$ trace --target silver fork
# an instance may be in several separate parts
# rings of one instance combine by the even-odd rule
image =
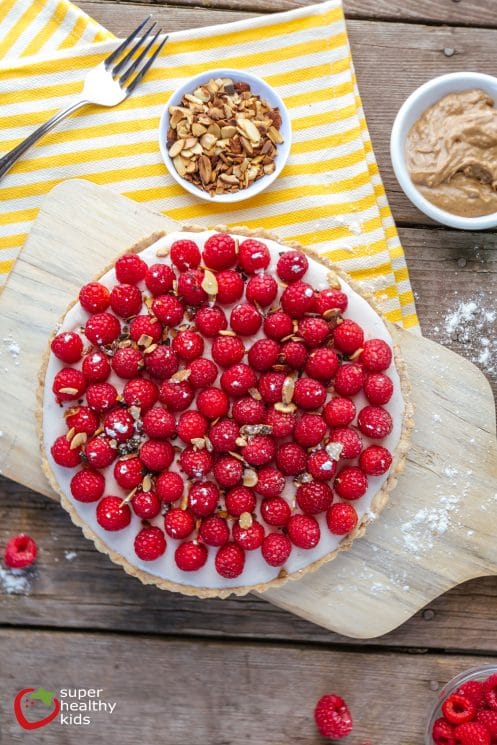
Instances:
[[[154,22],[133,45],[129,48],[152,16],[148,16],[106,59],[86,74],[82,92],[72,104],[56,114],[0,159],[0,179],[6,174],[23,153],[61,121],[81,107],[92,104],[108,107],[113,107],[127,98],[138,85],[157,57],[168,38],[164,38],[151,56],[147,60],[146,57],[162,30],[158,30],[147,44],[147,38],[156,25]],[[142,48],[140,54],[134,59],[134,55]]]

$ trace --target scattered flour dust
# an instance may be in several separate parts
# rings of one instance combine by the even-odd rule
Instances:
[[[27,573],[21,569],[9,569],[0,565],[0,590],[7,594],[26,595],[31,591],[30,579]]]
[[[65,559],[68,561],[73,561],[77,556],[77,552],[68,550],[65,550],[64,553]]]
[[[495,323],[497,319],[496,300],[491,294],[480,293],[472,299],[461,301],[446,314],[444,321],[444,329],[447,341],[455,341],[464,346],[462,353],[472,361],[480,366],[484,372],[491,375],[497,373],[497,329]]]

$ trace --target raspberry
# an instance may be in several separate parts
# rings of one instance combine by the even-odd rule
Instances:
[[[488,730],[490,734],[493,738],[497,737],[497,711],[493,710],[487,710],[483,709],[483,710],[478,711],[476,718],[477,722],[483,724]],[[478,681],[469,681],[468,683],[463,685],[460,690],[464,688],[472,683],[476,683]],[[473,698],[473,703],[480,704]]]
[[[276,462],[279,469],[286,475],[297,475],[304,472],[306,468],[306,453],[304,449],[295,443],[288,443],[279,447],[276,454]]]
[[[218,291],[216,297],[217,301],[222,304],[230,304],[234,303],[242,297],[244,289],[244,283],[242,278],[239,273],[233,270],[224,270],[226,271],[219,272],[216,277],[218,285]]]
[[[357,431],[352,428],[345,427],[332,430],[330,436],[330,442],[342,444],[343,447],[339,456],[344,459],[353,459],[358,457],[361,452],[363,445],[362,439]]]
[[[187,380],[177,381],[165,381],[160,385],[159,394],[160,401],[166,405],[172,411],[183,411],[189,407],[193,400],[194,396],[194,392]]]
[[[333,329],[333,337],[334,343],[337,349],[346,354],[352,354],[364,344],[364,333],[360,326],[352,320],[347,319]]]
[[[304,344],[300,342],[289,341],[281,348],[281,363],[288,365],[294,369],[300,370],[304,368],[306,364],[308,356],[307,350]]]
[[[287,527],[289,537],[293,544],[302,549],[309,549],[313,548],[319,543],[320,537],[320,530],[319,525],[315,518],[309,515],[296,514],[291,516]]]
[[[250,397],[246,397],[237,400],[233,403],[232,412],[233,417],[237,423],[241,425],[252,424],[260,424],[264,419],[265,411],[265,407],[263,403]]]
[[[148,268],[146,263],[141,258],[135,254],[125,254],[116,261],[115,268],[115,272],[117,280],[122,283],[136,284],[144,280]]]
[[[281,304],[283,311],[292,317],[299,319],[303,317],[306,313],[310,313],[314,311],[315,299],[315,294],[313,288],[306,283],[299,280],[292,284],[283,291],[281,298]]]
[[[178,335],[172,340],[172,347],[174,351],[181,359],[189,362],[201,356],[204,350],[204,339],[197,333],[190,330],[186,330],[178,333]]]
[[[63,332],[54,337],[51,343],[51,350],[56,357],[67,364],[75,363],[81,359],[83,348],[83,342],[79,334],[72,332]]]
[[[151,471],[157,472],[165,470],[170,466],[174,459],[174,450],[172,446],[168,441],[152,440],[146,440],[141,446],[139,452],[139,457],[145,468]]]
[[[373,439],[381,439],[387,436],[392,431],[393,425],[392,419],[389,413],[384,408],[373,406],[367,406],[360,411],[358,417],[358,426],[362,433]]]
[[[484,698],[488,706],[493,710],[497,710],[497,674],[493,674],[486,679],[483,685],[484,687]]]
[[[328,509],[333,499],[333,493],[330,487],[325,482],[307,482],[302,484],[297,488],[296,495],[296,501],[302,511],[306,514],[317,514]]]
[[[149,491],[138,491],[132,499],[132,504],[135,514],[142,519],[150,520],[157,516],[160,512],[161,508],[161,501],[155,492]]]
[[[230,235],[223,233],[218,233],[209,237],[205,243],[202,253],[203,260],[206,266],[215,270],[220,270],[229,268],[236,262],[236,245],[235,241]]]
[[[116,461],[113,471],[114,477],[119,486],[126,490],[131,490],[137,487],[142,482],[144,473],[143,465],[141,461],[138,457],[134,457],[127,460],[120,460]]]
[[[74,428],[76,433],[83,432],[90,436],[94,434],[99,425],[99,417],[88,407],[84,406],[80,406],[66,411],[66,423],[69,429]]]
[[[345,702],[340,696],[329,694],[320,698],[315,707],[314,716],[317,727],[321,735],[328,738],[339,739],[350,734],[353,727],[352,719],[348,708]]]
[[[330,506],[327,512],[326,518],[328,527],[331,533],[338,535],[344,535],[349,533],[356,527],[358,520],[358,516],[356,510],[352,505],[345,503],[337,503]]]
[[[218,374],[218,370],[215,364],[210,360],[203,358],[197,358],[191,362],[189,366],[190,374],[188,381],[193,388],[204,388],[212,386]]]
[[[135,286],[127,284],[121,284],[114,287],[111,292],[110,297],[110,304],[113,311],[116,315],[125,319],[138,314],[142,306],[142,296],[140,290]]]
[[[82,469],[73,476],[70,483],[70,488],[72,496],[78,501],[88,503],[98,501],[104,492],[105,486],[105,477],[100,473],[91,469]]]
[[[256,435],[251,437],[247,445],[241,448],[241,453],[248,464],[256,466],[261,466],[266,464],[273,460],[276,452],[276,446],[272,437],[265,435]]]
[[[264,417],[264,423],[272,427],[272,435],[277,438],[289,437],[293,432],[296,420],[296,416],[295,413],[289,412],[280,412],[273,408],[269,408]]]
[[[364,372],[362,366],[356,363],[351,363],[340,366],[335,375],[334,384],[335,391],[341,396],[349,396],[357,394],[362,388],[364,380]]]
[[[265,244],[257,240],[251,239],[247,239],[242,242],[239,247],[239,263],[243,271],[247,274],[253,274],[259,271],[267,268],[270,262],[270,255],[269,250]]]
[[[335,397],[326,403],[323,410],[323,415],[326,422],[330,428],[346,426],[352,422],[356,414],[356,408],[354,403],[351,399],[339,397]]]
[[[119,443],[122,443],[128,440],[134,433],[135,429],[134,427],[135,421],[127,410],[118,408],[110,411],[106,416],[103,423],[105,434]]]
[[[328,481],[335,475],[337,467],[337,462],[330,457],[324,449],[319,449],[309,454],[307,461],[307,470],[312,477],[317,481]]]
[[[216,424],[212,425],[208,434],[211,444],[216,452],[223,452],[234,451],[237,447],[236,441],[239,435],[239,427],[237,423],[231,419],[224,418],[218,421]]]
[[[183,297],[186,304],[196,306],[200,305],[208,300],[208,295],[202,287],[202,283],[204,278],[204,272],[198,269],[192,269],[181,273],[178,279],[178,294]]]
[[[262,317],[254,306],[248,303],[240,303],[233,308],[230,315],[230,324],[233,331],[243,336],[248,336],[255,335],[261,327],[262,321]]]
[[[166,264],[157,263],[150,266],[147,271],[145,278],[145,284],[153,296],[156,296],[164,294],[172,290],[174,281],[176,277],[171,267]]]
[[[112,358],[112,367],[115,373],[120,377],[126,379],[137,377],[144,365],[142,353],[139,350],[132,347],[118,349]]]
[[[162,380],[175,374],[179,366],[179,360],[174,350],[170,346],[163,345],[156,347],[150,354],[145,350],[144,360],[147,371],[153,376]]]
[[[170,254],[171,262],[182,272],[197,268],[200,263],[201,257],[200,250],[194,241],[186,239],[182,239],[172,243],[170,250]]]
[[[187,447],[182,452],[180,456],[179,462],[182,469],[190,478],[201,479],[211,470],[213,462],[212,456],[205,450],[196,450],[192,447]]]
[[[366,376],[364,383],[364,392],[369,402],[374,405],[382,405],[388,403],[393,393],[393,384],[390,378],[382,373],[375,373]]]
[[[456,741],[454,735],[454,729],[451,724],[441,717],[435,721],[432,730],[432,737],[435,745],[455,745]]]
[[[158,476],[155,483],[155,486],[157,494],[162,501],[166,503],[171,503],[180,499],[183,495],[184,483],[183,479],[178,473],[171,471],[165,471]]]
[[[224,578],[231,579],[238,577],[243,572],[245,561],[245,553],[239,545],[232,542],[230,542],[219,548],[215,558],[215,566],[218,573]]]
[[[284,527],[288,522],[291,515],[291,509],[287,501],[283,498],[279,496],[275,496],[263,500],[261,506],[261,515],[267,524],[278,527]]]
[[[253,277],[248,281],[246,289],[246,297],[249,302],[258,304],[263,307],[267,307],[273,302],[277,295],[278,287],[276,280],[270,274],[261,274]]]
[[[283,253],[279,258],[276,269],[278,275],[283,282],[287,283],[291,283],[301,279],[305,274],[308,268],[308,262],[307,258],[302,252],[293,250]]]
[[[141,408],[142,412],[151,408],[157,402],[159,395],[158,387],[151,381],[141,378],[137,378],[126,383],[124,387],[122,395],[127,406],[136,406]]]
[[[209,420],[213,420],[227,415],[229,408],[229,400],[226,394],[218,388],[214,387],[210,387],[202,390],[197,396],[197,406],[199,411]]]
[[[232,533],[234,541],[242,548],[246,551],[256,550],[261,547],[264,539],[265,533],[264,527],[260,523],[253,519],[250,526],[245,528],[240,526],[240,522],[236,522],[233,526]]]
[[[108,307],[110,303],[110,292],[105,286],[97,282],[90,282],[82,287],[79,294],[79,301],[84,310],[90,313],[100,313],[105,311]]]
[[[306,374],[311,378],[327,382],[334,376],[339,368],[339,360],[337,355],[332,349],[326,348],[321,348],[313,351],[308,358],[305,368]]]
[[[226,456],[222,456],[214,465],[213,472],[215,478],[221,487],[226,488],[236,486],[241,481],[243,474],[243,464],[237,459],[230,455]]]
[[[87,381],[92,383],[103,382],[110,376],[111,368],[108,359],[101,351],[98,350],[91,352],[84,357],[82,363],[82,371]],[[114,367],[116,355],[121,352],[133,352],[138,351],[131,349],[119,349],[112,359],[113,365]],[[141,353],[138,352],[139,356],[141,360]]]
[[[455,742],[461,745],[491,745],[491,738],[488,729],[482,724],[478,722],[468,722],[455,727]]]
[[[117,447],[111,443],[110,438],[100,436],[92,439],[86,444],[84,454],[89,465],[97,469],[105,468],[111,465],[117,455]]]
[[[131,520],[131,511],[128,504],[123,504],[121,498],[117,496],[106,496],[98,504],[96,510],[96,518],[99,525],[108,531],[115,531],[122,530],[130,524]]]
[[[291,542],[287,536],[279,533],[271,533],[265,537],[261,549],[261,553],[267,564],[271,566],[276,567],[283,565],[287,560],[291,552],[292,548]]]
[[[358,467],[350,466],[342,469],[338,474],[334,482],[334,487],[337,494],[344,499],[353,500],[360,498],[365,494],[368,484],[367,477]]]
[[[461,686],[456,690],[456,694],[461,695],[470,700],[475,706],[479,707],[484,695],[484,686],[482,682],[475,680],[470,680]],[[497,722],[497,713],[495,716]],[[376,448],[380,446],[372,446]],[[495,733],[497,736],[497,731]]]
[[[139,559],[143,561],[154,561],[164,554],[166,547],[166,540],[163,531],[156,526],[146,526],[139,531],[134,540],[134,550]]]
[[[116,405],[117,401],[118,393],[115,387],[111,383],[103,383],[90,384],[86,392],[86,399],[89,407],[95,411],[102,413],[108,411]]]
[[[301,378],[295,382],[295,388],[293,396],[293,402],[302,409],[309,410],[313,410],[322,406],[326,399],[326,388],[319,382],[310,378]]]
[[[246,395],[249,390],[255,386],[257,378],[253,370],[247,365],[243,363],[239,363],[230,367],[222,373],[220,380],[221,386],[225,392],[235,398],[242,397]]]
[[[285,486],[285,476],[277,469],[271,466],[267,466],[258,471],[258,481],[256,487],[255,486],[256,491],[264,497],[278,497],[282,492]]]
[[[336,309],[340,311],[340,313],[344,313],[348,304],[348,300],[345,293],[335,289],[327,288],[318,292],[316,296],[315,307],[316,305],[316,311],[322,315],[328,310],[332,309]]]
[[[113,315],[107,312],[98,313],[90,317],[86,323],[84,332],[87,338],[92,344],[99,345],[105,345],[110,344],[117,339],[121,332],[121,326],[119,320]]]
[[[175,552],[175,561],[178,567],[183,571],[196,571],[206,564],[208,553],[205,545],[197,543],[194,541],[188,541],[179,545]]]
[[[369,371],[377,373],[383,371],[389,367],[392,361],[392,351],[389,345],[383,339],[372,339],[367,341],[363,345],[363,351],[359,358],[360,363]]]
[[[167,512],[164,519],[164,525],[166,533],[171,537],[177,539],[182,539],[188,537],[193,531],[195,527],[195,520],[191,513],[187,510],[183,510],[179,508],[173,508]]]
[[[168,439],[176,436],[176,421],[173,415],[169,412],[161,407],[155,407],[147,411],[144,416],[142,422],[143,433],[152,439]]]
[[[301,418],[296,423],[294,429],[294,440],[300,445],[305,448],[314,447],[320,443],[324,436],[327,428],[325,422],[321,416],[313,414],[303,414]]]
[[[279,344],[275,341],[270,339],[260,339],[254,343],[248,352],[248,362],[253,369],[260,372],[264,372],[270,369],[277,362],[280,350]]]
[[[191,486],[188,499],[188,504],[191,511],[196,517],[205,517],[213,513],[217,506],[219,498],[219,489],[213,482],[205,481],[206,482],[196,483]]]
[[[212,515],[202,521],[199,532],[199,536],[204,543],[210,546],[221,546],[228,542],[230,534],[229,528],[226,521],[218,516]]]
[[[73,368],[64,368],[56,374],[53,382],[52,389],[58,402],[74,400],[80,398],[86,390],[87,384],[85,377],[81,371]]]
[[[278,341],[292,334],[293,330],[293,325],[292,318],[286,313],[280,310],[279,310],[265,317],[263,327],[264,332],[268,338]]]
[[[190,444],[193,438],[201,438],[206,434],[208,427],[208,421],[199,413],[197,411],[189,410],[180,415],[177,426],[177,432],[179,436],[186,444]]]
[[[392,457],[389,451],[384,447],[376,445],[371,445],[362,452],[359,459],[359,465],[362,471],[368,475],[381,475],[388,471],[392,462]]]
[[[315,348],[324,343],[330,332],[329,326],[324,319],[312,317],[300,319],[298,326],[298,335],[303,338],[309,348]]]
[[[81,463],[80,456],[80,449],[78,448],[71,449],[71,444],[64,434],[56,439],[51,448],[51,454],[55,462],[60,466],[69,468],[73,468]]]
[[[276,403],[281,401],[282,399],[283,386],[287,376],[283,373],[277,372],[267,372],[260,376],[257,387],[263,399],[268,403]]]
[[[169,327],[173,327],[179,325],[183,319],[184,311],[184,307],[180,300],[175,296],[166,294],[155,297],[152,303],[151,309],[153,313],[162,324]]]
[[[195,318],[195,323],[200,333],[209,338],[216,337],[221,330],[225,330],[227,327],[227,320],[223,311],[219,306],[202,306],[197,312]]]
[[[131,321],[129,328],[130,338],[137,344],[143,336],[151,336],[152,342],[157,343],[161,339],[162,333],[162,329],[161,325],[156,318],[146,315],[139,315]]]
[[[37,553],[37,546],[35,542],[29,535],[21,533],[15,536],[9,540],[6,546],[4,554],[4,561],[6,565],[11,568],[18,569],[24,568],[30,565],[35,561]]]
[[[218,336],[213,342],[211,352],[213,360],[221,367],[226,368],[238,363],[242,360],[245,353],[245,348],[242,341],[238,337],[230,336]]]
[[[256,504],[256,498],[252,490],[244,486],[239,486],[231,489],[225,496],[225,507],[229,514],[235,517],[239,517],[243,512],[251,513],[254,511]]]

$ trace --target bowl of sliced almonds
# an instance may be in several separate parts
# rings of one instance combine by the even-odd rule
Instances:
[[[219,69],[200,74],[188,80],[171,96],[162,113],[159,129],[159,143],[162,156],[171,176],[185,189],[201,199],[219,202],[235,202],[247,199],[262,191],[277,178],[287,161],[291,144],[291,126],[288,112],[279,95],[263,80],[247,72],[227,69]]]

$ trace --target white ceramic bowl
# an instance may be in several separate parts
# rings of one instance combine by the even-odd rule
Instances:
[[[480,89],[486,91],[497,103],[497,78],[489,75],[473,72],[456,72],[437,77],[427,82],[414,91],[400,108],[393,125],[390,144],[392,165],[397,179],[405,194],[415,206],[435,221],[455,228],[469,230],[479,230],[497,227],[497,213],[476,217],[465,217],[453,214],[441,209],[430,202],[420,193],[410,177],[405,158],[405,143],[408,132],[422,113],[439,100],[450,93],[471,89]]]
[[[291,126],[289,114],[282,100],[275,90],[260,78],[243,70],[223,69],[207,71],[187,80],[180,88],[175,91],[163,109],[159,126],[159,144],[162,156],[170,174],[182,187],[194,195],[209,202],[236,202],[248,199],[259,193],[269,186],[277,177],[286,163],[291,148]],[[169,126],[169,110],[171,106],[179,105],[183,96],[188,93],[192,93],[199,86],[206,83],[212,78],[232,78],[236,82],[247,82],[254,93],[267,101],[271,108],[279,108],[282,121],[280,132],[284,139],[283,143],[277,146],[274,172],[257,180],[247,188],[236,192],[211,196],[205,191],[197,187],[179,175],[168,153],[167,142],[167,133]]]

